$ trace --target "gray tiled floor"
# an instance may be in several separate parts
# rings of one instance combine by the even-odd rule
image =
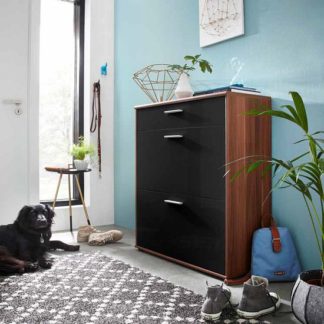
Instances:
[[[98,247],[93,247],[89,246],[85,243],[81,243],[81,251],[100,251],[107,256],[115,258],[158,276],[167,279],[175,284],[180,285],[199,294],[205,295],[205,284],[206,280],[211,284],[217,283],[217,280],[204,274],[194,271],[164,260],[139,251],[134,246],[135,239],[134,232],[126,229],[122,229],[114,226],[100,227],[100,230],[106,230],[115,228],[124,231],[124,237],[120,242]],[[282,306],[280,308],[280,312],[274,316],[271,315],[263,318],[273,323],[287,324],[292,323],[299,323],[291,313],[280,313],[290,311],[290,294],[293,284],[289,283],[271,283],[270,290],[278,293],[282,300]],[[53,239],[58,239],[68,243],[76,243],[76,232],[58,232],[53,234]],[[242,290],[242,286],[230,286],[235,301],[239,301]]]

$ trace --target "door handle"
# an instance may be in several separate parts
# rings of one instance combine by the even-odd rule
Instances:
[[[167,139],[178,139],[183,138],[183,135],[177,134],[173,135],[164,135],[164,138]]]
[[[172,110],[168,110],[164,111],[164,114],[172,114],[181,113],[184,111],[181,109],[176,109]]]
[[[2,103],[6,105],[13,105],[15,107],[14,112],[15,114],[19,116],[20,115],[23,113],[23,108],[22,110],[21,106],[23,102],[21,99],[6,99],[2,100]]]
[[[4,99],[3,101],[2,99],[2,103],[6,105],[22,105],[22,100],[20,99]]]
[[[179,205],[183,205],[183,202],[179,201],[171,200],[164,200],[164,202],[168,204]]]

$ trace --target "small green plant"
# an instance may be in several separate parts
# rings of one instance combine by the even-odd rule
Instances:
[[[203,73],[207,72],[212,73],[212,66],[207,60],[201,59],[201,54],[193,56],[187,55],[184,58],[185,61],[190,61],[191,65],[186,63],[183,65],[173,64],[175,65],[169,65],[169,68],[180,73],[180,74],[184,73],[188,75],[189,75],[189,71],[194,71],[196,68],[197,63]]]
[[[84,160],[87,155],[89,156],[93,156],[95,154],[95,150],[93,145],[91,144],[86,144],[84,138],[85,137],[80,136],[77,144],[73,144],[73,146],[70,152],[73,157],[77,160]]]

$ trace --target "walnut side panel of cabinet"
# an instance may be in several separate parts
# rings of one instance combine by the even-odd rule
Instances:
[[[230,180],[230,176],[226,176],[226,272],[226,278],[230,279],[243,277],[249,271],[251,262],[251,245],[253,232],[261,226],[261,222],[262,216],[266,223],[271,213],[271,200],[268,196],[271,189],[271,178],[269,173],[263,177],[261,172],[255,172],[248,175],[243,174],[234,181]],[[245,113],[252,109],[271,106],[271,99],[267,97],[233,93],[228,93],[226,103],[226,162],[227,164],[243,157],[258,155],[265,157],[271,156],[271,118],[268,116],[259,117],[249,116]],[[247,164],[247,160],[242,160],[238,162],[228,165],[227,169],[230,170],[230,174],[233,174]]]
[[[271,120],[269,116],[253,117],[246,115],[246,111],[264,106],[271,107],[271,98],[261,96],[228,92],[220,94],[209,95],[171,102],[154,104],[136,108],[136,172],[137,180],[136,192],[137,215],[136,246],[141,250],[226,280],[230,284],[238,283],[250,271],[252,234],[261,224],[261,218],[271,214],[271,200],[266,198],[270,190],[271,184],[270,174],[261,179],[261,173],[244,174],[231,183],[229,174],[224,180],[223,174],[228,170],[232,175],[245,164],[245,160],[228,164],[240,158],[254,155],[271,156]],[[167,205],[163,202],[168,199],[183,202],[182,206]],[[181,139],[165,140],[164,135],[181,134]],[[176,114],[165,114],[166,110],[181,110]]]

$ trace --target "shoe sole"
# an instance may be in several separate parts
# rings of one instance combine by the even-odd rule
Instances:
[[[77,238],[77,242],[80,243],[88,242],[89,236],[80,236],[82,237],[78,236]]]
[[[271,291],[270,296],[271,296],[277,299],[276,306],[276,308],[273,306],[269,308],[256,312],[246,312],[239,309],[237,309],[237,313],[241,316],[247,319],[252,319],[257,318],[264,315],[269,314],[275,311],[275,309],[278,309],[280,305],[281,301],[279,296],[275,293],[272,293]]]
[[[214,314],[209,314],[202,312],[201,313],[202,318],[207,321],[215,321],[219,319],[222,313],[222,310],[221,312]],[[228,304],[227,302],[224,306],[224,308],[228,306]]]
[[[219,319],[221,315],[222,312],[221,312],[214,314],[209,314],[202,312],[201,311],[201,315],[204,320],[209,321],[215,321]]]

